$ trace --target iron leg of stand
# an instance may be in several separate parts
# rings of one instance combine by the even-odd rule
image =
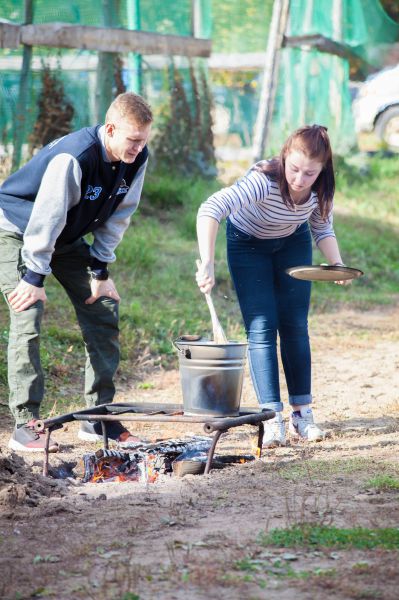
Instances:
[[[261,420],[259,423],[258,436],[256,455],[257,458],[261,458],[262,454],[262,446],[264,431],[264,424]]]
[[[50,441],[51,427],[49,427],[46,432],[45,445],[44,451],[43,472],[43,476],[46,477],[48,476],[49,462],[49,445]]]
[[[107,426],[105,421],[101,421],[102,430],[103,440],[103,445],[104,449],[108,449],[109,448],[109,444],[107,432]]]
[[[213,438],[211,446],[208,452],[207,462],[205,467],[204,474],[208,474],[211,468],[213,457],[217,443],[222,433],[223,433],[227,430],[217,430]]]

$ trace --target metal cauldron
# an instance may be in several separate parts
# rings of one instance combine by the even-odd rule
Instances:
[[[239,413],[245,364],[247,352],[247,343],[241,343],[232,341],[226,344],[217,344],[212,341],[202,337],[185,335],[175,339],[174,344],[179,353],[179,366],[183,397],[184,413],[190,415],[207,415],[224,417],[235,416]]]

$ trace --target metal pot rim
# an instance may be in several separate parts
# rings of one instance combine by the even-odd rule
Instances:
[[[174,344],[177,345],[179,344],[183,346],[207,346],[214,347],[237,346],[246,346],[249,344],[246,342],[239,342],[234,340],[230,340],[225,344],[220,344],[208,339],[201,336],[190,336],[181,336],[174,340]],[[193,338],[197,337],[199,338],[195,340],[187,338]]]

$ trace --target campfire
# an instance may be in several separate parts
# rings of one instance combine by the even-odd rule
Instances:
[[[95,452],[84,455],[78,468],[78,475],[83,483],[95,483],[112,482],[119,483],[132,481],[144,483],[155,483],[161,474],[182,476],[186,474],[194,474],[203,472],[211,440],[206,437],[196,437],[189,440],[171,440],[154,444],[144,444],[130,452],[124,452],[106,449],[100,449]],[[213,466],[219,468],[232,463],[244,463],[255,458],[251,455],[237,456],[215,457]]]

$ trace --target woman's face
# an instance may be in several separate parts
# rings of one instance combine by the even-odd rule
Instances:
[[[285,162],[285,175],[291,196],[294,199],[302,199],[309,196],[313,185],[323,168],[323,163],[309,157],[301,151],[292,149],[287,155]]]

